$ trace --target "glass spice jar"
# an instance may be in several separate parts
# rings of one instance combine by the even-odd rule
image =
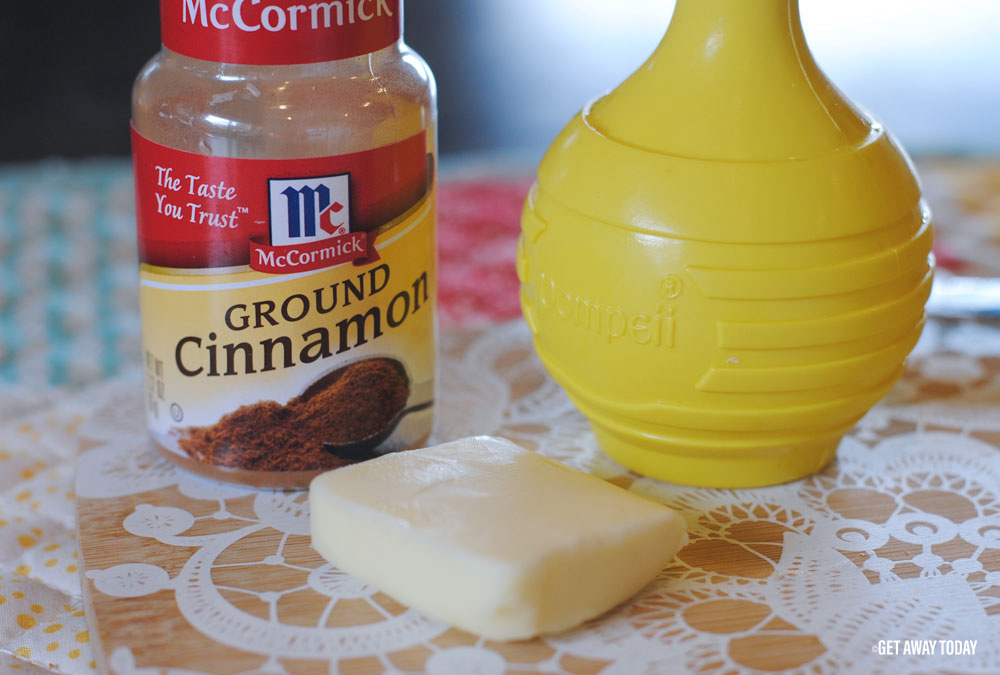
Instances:
[[[432,430],[436,347],[436,95],[433,77],[425,62],[402,42],[402,0],[348,0],[304,5],[288,0],[161,0],[163,50],[142,70],[134,90],[132,132],[136,183],[141,303],[148,425],[154,445],[175,463],[208,477],[258,486],[303,488],[316,473],[391,451],[421,446]]]

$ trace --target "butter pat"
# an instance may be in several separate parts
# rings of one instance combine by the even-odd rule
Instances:
[[[686,540],[683,519],[672,510],[589,475],[568,468],[502,439],[479,436],[416,451],[397,453],[323,474],[311,482],[310,497],[312,546],[335,566],[427,615],[489,639],[510,640],[566,630],[621,603],[643,588],[676,554]]]

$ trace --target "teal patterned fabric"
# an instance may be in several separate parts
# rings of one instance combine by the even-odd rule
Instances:
[[[105,379],[139,363],[139,326],[137,292],[137,267],[131,169],[127,161],[106,161],[72,163],[52,162],[0,168],[0,385],[81,386]]]

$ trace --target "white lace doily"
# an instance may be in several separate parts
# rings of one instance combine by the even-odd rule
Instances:
[[[120,527],[121,554],[114,565],[104,565],[88,540],[92,521],[81,520],[81,544],[109,667],[119,675],[218,671],[196,662],[199,647],[185,653],[191,630],[227,664],[225,672],[363,672],[457,674],[518,672],[634,674],[686,671],[723,674],[783,670],[794,673],[1000,673],[1000,355],[1000,331],[970,324],[929,327],[901,384],[842,442],[836,463],[814,478],[775,488],[733,491],[685,488],[634,476],[601,453],[586,423],[534,358],[528,331],[518,321],[475,334],[445,336],[439,440],[495,433],[678,509],[687,520],[691,541],[675,562],[635,599],[578,630],[525,643],[488,643],[427,618],[329,566],[308,548],[308,507],[303,494],[260,492],[220,486],[178,472],[146,447],[138,399],[128,387],[113,393],[80,431],[88,448],[80,458],[77,490],[81,510],[97,508]],[[158,608],[155,620],[170,623],[171,630],[150,630],[147,643],[130,642],[112,629],[105,611],[135,612],[144,605]],[[935,646],[936,654],[903,654],[908,640]]]

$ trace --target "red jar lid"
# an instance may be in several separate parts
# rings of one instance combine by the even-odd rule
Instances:
[[[256,65],[286,65],[322,62],[351,58],[384,49],[398,41],[402,33],[402,9],[400,0],[334,0],[330,2],[319,0],[161,0],[162,41],[165,47],[184,56],[221,63]]]

